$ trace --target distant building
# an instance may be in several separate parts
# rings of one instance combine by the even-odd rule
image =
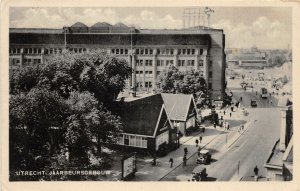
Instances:
[[[265,167],[267,171],[267,179],[271,181],[277,180],[282,181],[291,181],[293,178],[293,112],[292,105],[288,106],[285,106],[285,107],[282,111],[281,125],[280,138],[275,144],[269,157],[266,162]]]
[[[260,50],[255,47],[254,47],[249,50],[246,50],[242,49],[238,51],[236,49],[232,49],[227,51],[229,53],[227,57],[228,58],[227,61],[228,64],[233,64],[233,63],[237,64],[241,67],[246,68],[263,68],[267,66],[267,57],[266,52]]]
[[[195,101],[193,95],[177,94],[173,94],[161,93],[162,97],[168,114],[173,126],[177,128],[179,132],[183,135],[186,135],[190,133],[196,125],[196,122],[198,114]]]
[[[222,100],[225,89],[225,55],[224,51],[225,43],[225,37],[223,30],[197,27],[186,29],[171,30],[149,29],[137,29],[133,27],[129,27],[121,23],[113,25],[103,22],[97,23],[90,27],[82,23],[78,22],[71,26],[62,29],[22,28],[10,28],[9,35],[9,51],[10,69],[13,70],[30,65],[42,64],[44,56],[59,53],[66,51],[77,53],[99,50],[107,51],[107,53],[126,60],[134,72],[131,78],[127,83],[127,88],[136,91],[152,90],[156,88],[156,84],[157,76],[165,70],[171,63],[181,71],[190,70],[197,70],[201,72],[207,83],[208,93],[212,100]]]

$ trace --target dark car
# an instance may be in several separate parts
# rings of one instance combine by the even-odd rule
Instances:
[[[253,107],[257,107],[257,102],[255,100],[251,100],[251,106]]]

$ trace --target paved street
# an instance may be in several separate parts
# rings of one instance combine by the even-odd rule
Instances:
[[[267,159],[274,144],[279,137],[280,119],[280,108],[276,108],[277,100],[273,95],[268,99],[263,99],[259,97],[259,93],[256,97],[255,90],[260,88],[255,86],[253,93],[251,88],[245,91],[239,86],[239,81],[236,79],[234,83],[229,84],[229,88],[233,93],[235,101],[243,96],[242,107],[246,107],[249,112],[249,116],[243,116],[240,108],[235,112],[232,113],[232,117],[225,116],[225,120],[230,122],[233,126],[229,132],[224,132],[207,145],[206,148],[210,150],[212,154],[212,163],[206,166],[209,178],[207,179],[210,181],[230,181],[228,180],[239,181],[243,177],[249,177],[254,175],[253,168],[257,165],[259,169],[259,175],[264,177],[267,175],[263,166]],[[170,181],[189,180],[192,170],[197,166],[195,162],[197,157],[196,154],[189,159],[186,167],[181,166],[173,171],[162,179],[166,181]],[[257,100],[258,105],[257,108],[251,108],[250,103],[251,98]],[[245,131],[239,133],[238,130],[239,124],[245,124]],[[272,98],[272,104],[268,101]]]

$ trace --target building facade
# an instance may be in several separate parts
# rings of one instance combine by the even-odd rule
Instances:
[[[209,95],[212,100],[222,100],[225,89],[225,37],[223,30],[202,28],[198,27],[186,29],[171,30],[149,29],[136,29],[120,23],[113,25],[106,23],[97,23],[93,26],[89,27],[81,23],[76,23],[70,27],[65,27],[62,29],[31,29],[11,28],[9,36],[9,51],[10,69],[13,70],[30,65],[35,65],[42,64],[44,56],[51,54],[58,54],[67,51],[78,53],[101,50],[120,58],[126,60],[133,70],[132,78],[128,80],[128,87],[135,91],[151,90],[156,88],[156,81],[158,76],[172,64],[177,67],[180,71],[191,70],[197,70],[201,72],[206,80]]]
[[[173,94],[164,93],[160,94],[162,95],[166,109],[167,112],[171,122],[174,127],[178,129],[178,133],[182,134],[184,136],[189,135],[194,129],[195,131],[197,116],[198,118],[198,114],[195,101],[193,95],[189,94],[188,95],[184,94]]]
[[[122,133],[120,133],[117,143],[124,147],[130,147],[137,150],[146,150],[150,153],[156,153],[160,155],[165,155],[169,151],[175,148],[178,144],[177,145],[178,140],[176,132],[171,123],[168,117],[164,103],[161,94],[156,94],[145,97],[128,101],[121,101],[117,103],[118,105],[115,112],[120,116],[123,123]]]
[[[288,105],[283,108],[281,112],[281,119],[280,138],[275,144],[269,157],[266,162],[264,166],[267,172],[267,179],[271,181],[293,181],[293,110],[292,105]]]

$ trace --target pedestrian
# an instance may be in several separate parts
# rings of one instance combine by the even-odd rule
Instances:
[[[255,176],[258,176],[258,172],[259,170],[257,166],[257,164],[254,169],[254,172]]]
[[[225,109],[223,113],[224,113],[225,116],[226,112]]]
[[[230,118],[232,114],[230,111]]]
[[[214,128],[216,128],[216,122],[214,122]]]
[[[230,126],[228,122],[227,126],[227,130],[230,130]]]
[[[173,166],[173,158],[170,158],[169,162],[170,164],[170,168],[174,167]]]
[[[183,166],[186,166],[187,159],[185,155],[183,158]]]
[[[256,97],[257,95],[257,90],[256,92]]]
[[[195,141],[196,145],[197,148],[199,143],[198,139],[197,138]]]
[[[201,135],[199,139],[200,141],[200,145],[202,141],[202,136]]]
[[[185,146],[184,150],[184,154],[187,155],[188,151],[188,150]]]

